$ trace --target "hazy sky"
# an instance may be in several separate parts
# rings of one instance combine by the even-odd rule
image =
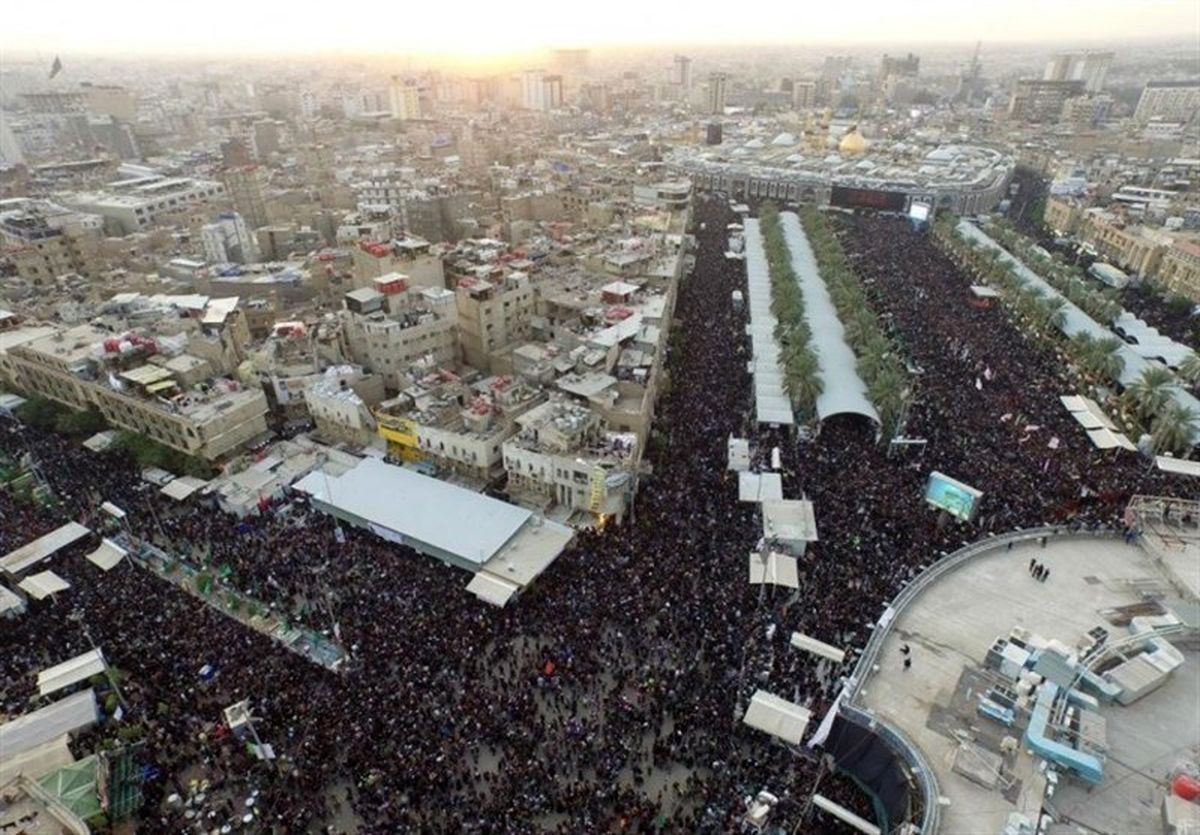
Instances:
[[[200,54],[383,53],[409,52],[483,57],[560,46],[606,46],[624,44],[672,44],[868,42],[887,43],[1076,41],[1171,36],[1200,38],[1200,0],[829,0],[823,3],[806,0],[400,0],[138,0],[57,0],[49,7],[30,0],[9,0],[0,10],[0,63],[5,52],[53,56],[57,53],[188,55]]]

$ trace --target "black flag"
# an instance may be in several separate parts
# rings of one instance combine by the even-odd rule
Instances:
[[[56,56],[49,73],[49,78],[53,79],[56,75],[62,71],[63,67],[60,57]]]

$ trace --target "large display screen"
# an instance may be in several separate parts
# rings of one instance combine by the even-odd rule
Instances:
[[[950,514],[963,521],[969,521],[975,516],[982,493],[976,489],[934,470],[929,477],[925,493],[925,499],[931,505]]]
[[[831,194],[830,204],[836,207],[845,208],[867,208],[885,211],[905,211],[907,202],[906,193],[833,186]]]

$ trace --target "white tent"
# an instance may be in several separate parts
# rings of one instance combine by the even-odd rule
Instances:
[[[161,488],[160,492],[176,501],[183,501],[199,490],[206,486],[209,482],[190,476],[184,476],[172,480]]]
[[[23,599],[4,585],[0,585],[0,616],[8,616],[20,614],[25,611],[25,603]]]
[[[97,549],[86,556],[89,561],[106,572],[115,567],[127,555],[127,551],[108,538],[104,538],[101,544]]]
[[[101,504],[101,510],[107,514],[119,520],[125,519],[127,515],[125,511],[111,502],[106,501]]]
[[[866,835],[882,835],[879,827],[819,794],[815,794],[812,799],[814,805],[853,827]]]
[[[762,690],[757,690],[753,695],[743,720],[745,724],[795,745],[800,744],[811,716],[810,712],[801,706]]]
[[[88,727],[97,721],[97,708],[93,690],[89,688],[31,713],[25,714],[0,726],[0,749],[7,758],[36,747],[56,738]]]
[[[764,555],[752,551],[749,561],[749,582],[754,585],[765,584],[779,585],[791,588],[798,588],[799,584],[797,561],[795,557],[775,552],[770,552]]]
[[[761,473],[739,472],[739,500],[746,502],[762,502],[772,500],[782,500],[782,477],[777,473]]]
[[[818,536],[813,505],[809,500],[772,500],[762,502],[763,526],[763,537],[769,541],[775,541],[798,553],[802,554],[807,542],[817,541]]]
[[[37,681],[40,695],[45,696],[104,672],[106,667],[106,662],[101,650],[97,648],[39,672]]]
[[[732,471],[744,472],[750,469],[750,449],[749,440],[742,438],[729,437],[728,444],[728,461],[727,468]]]
[[[47,597],[70,588],[70,584],[53,572],[48,570],[30,576],[19,583],[19,587],[35,599],[41,600]]]
[[[89,529],[75,522],[70,522],[55,530],[12,551],[0,560],[0,569],[11,574],[17,574],[51,556],[59,550],[90,534]]]
[[[846,654],[843,650],[799,632],[793,632],[790,638],[790,646],[831,660],[838,664],[843,663]]]
[[[1131,451],[1136,451],[1136,447],[1124,434],[1112,431],[1106,428],[1098,428],[1087,431],[1088,437],[1097,448],[1106,450],[1118,447]]]
[[[1171,473],[1196,477],[1200,477],[1200,462],[1189,460],[1183,460],[1167,456],[1156,456],[1155,461],[1157,468],[1163,471]]]
[[[483,601],[499,607],[505,606],[520,587],[506,579],[486,571],[480,571],[475,574],[466,589]]]

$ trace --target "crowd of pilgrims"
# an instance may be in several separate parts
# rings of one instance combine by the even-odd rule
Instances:
[[[910,358],[915,397],[905,435],[927,441],[891,454],[857,418],[830,418],[815,436],[756,426],[751,399],[745,314],[734,310],[730,292],[745,288],[744,265],[725,256],[727,224],[737,219],[721,199],[700,198],[695,209],[696,271],[681,282],[668,360],[669,380],[655,423],[665,438],[640,489],[634,515],[599,532],[584,531],[527,592],[500,610],[466,593],[463,573],[356,529],[342,528],[293,498],[290,511],[238,519],[193,499],[182,505],[164,498],[120,455],[93,453],[62,437],[12,423],[0,425],[0,448],[13,457],[31,451],[62,504],[51,512],[0,494],[0,554],[72,518],[98,528],[105,499],[126,509],[134,533],[201,564],[232,567],[231,584],[298,622],[338,634],[352,657],[341,673],[312,664],[128,560],[105,574],[80,557],[96,540],[63,551],[46,564],[73,586],[4,626],[0,646],[0,713],[20,713],[34,696],[34,672],[98,645],[125,676],[125,722],[145,728],[144,762],[153,767],[137,831],[170,832],[240,820],[239,799],[257,790],[257,830],[402,833],[645,832],[736,832],[747,797],[766,787],[781,798],[775,819],[805,833],[843,831],[806,804],[813,787],[870,818],[870,803],[848,779],[823,773],[819,757],[788,750],[738,722],[750,694],[760,687],[824,713],[887,600],[937,557],[988,533],[1046,524],[1116,526],[1132,492],[1173,492],[1129,455],[1097,452],[1056,399],[1076,390],[1056,359],[1026,341],[1001,310],[970,305],[967,276],[902,219],[863,215],[839,219],[839,230],[876,307]],[[813,499],[821,538],[803,559],[801,589],[764,592],[747,584],[746,558],[762,534],[756,505],[738,502],[736,477],[725,468],[729,436],[749,437],[760,467],[781,447],[785,497]],[[928,472],[937,469],[984,491],[983,510],[974,525],[941,524],[921,498]],[[277,770],[253,758],[219,726],[224,706],[250,697],[261,737],[283,755]],[[210,780],[214,797],[229,798],[198,826],[165,800],[197,772]],[[839,669],[788,647],[794,629],[849,650],[847,666]]]

